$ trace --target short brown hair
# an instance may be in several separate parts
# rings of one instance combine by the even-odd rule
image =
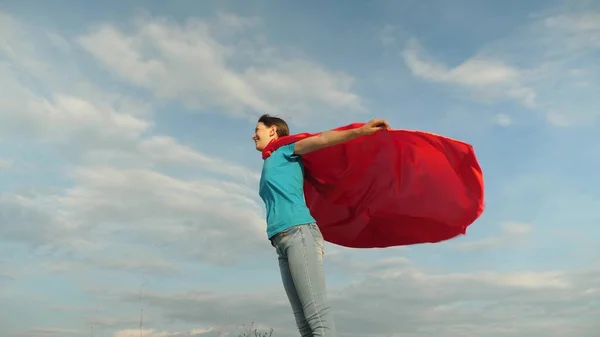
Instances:
[[[290,135],[290,131],[287,123],[282,119],[278,117],[267,115],[269,114],[264,114],[258,119],[258,123],[261,123],[268,127],[276,126],[276,130],[278,137],[282,137]]]

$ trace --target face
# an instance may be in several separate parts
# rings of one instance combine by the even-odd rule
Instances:
[[[275,126],[269,127],[266,126],[262,123],[257,123],[255,133],[252,138],[255,142],[256,149],[261,152],[269,143],[273,139],[277,137]]]

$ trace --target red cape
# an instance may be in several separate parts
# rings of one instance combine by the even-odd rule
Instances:
[[[304,189],[306,202],[326,241],[343,246],[357,248],[372,248],[440,242],[466,233],[466,229],[481,215],[484,209],[483,175],[472,146],[466,143],[426,132],[398,130],[380,132],[306,154],[302,156],[305,170]],[[269,144],[262,152],[264,160],[279,147],[317,134],[302,133],[277,139]],[[335,129],[340,130],[361,127],[363,123],[356,123]]]

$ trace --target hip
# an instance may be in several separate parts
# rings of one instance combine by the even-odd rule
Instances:
[[[272,236],[269,238],[271,245],[277,249],[278,253],[282,253],[290,246],[301,244],[317,245],[323,251],[324,240],[321,232],[316,222],[302,224],[293,226]]]

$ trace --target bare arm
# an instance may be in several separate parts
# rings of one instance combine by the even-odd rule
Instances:
[[[377,119],[371,121],[359,128],[340,131],[335,131],[333,130],[324,132],[316,136],[301,140],[295,143],[294,153],[298,155],[302,155],[327,147],[345,142],[364,135],[369,135],[383,129],[389,130],[390,128],[386,120]]]
[[[352,130],[334,131],[327,131],[315,136],[301,140],[295,143],[294,153],[298,155],[302,155],[330,146],[345,142],[358,137],[361,136],[360,129],[350,129]]]

